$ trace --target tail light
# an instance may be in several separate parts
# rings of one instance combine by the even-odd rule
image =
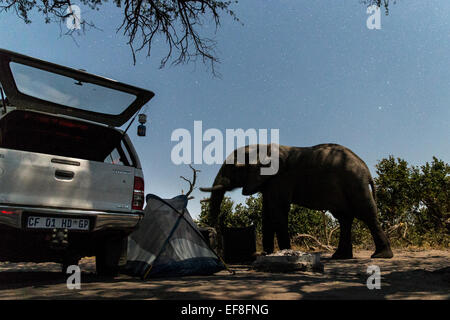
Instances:
[[[132,203],[132,209],[135,210],[143,210],[144,202],[144,180],[140,177],[135,177],[134,180],[133,196]]]

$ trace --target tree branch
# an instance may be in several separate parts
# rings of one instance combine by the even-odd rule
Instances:
[[[200,34],[200,30],[208,20],[212,20],[216,31],[220,25],[220,14],[224,13],[239,21],[234,12],[228,8],[237,0],[222,1],[218,0],[113,0],[116,6],[123,9],[123,19],[116,31],[121,31],[128,39],[127,43],[131,50],[134,64],[136,61],[136,52],[146,48],[149,57],[157,35],[165,40],[167,47],[166,54],[161,58],[160,67],[164,67],[168,61],[172,59],[172,64],[183,64],[200,58],[204,64],[209,64],[213,75],[218,76],[215,70],[215,66],[219,61],[215,53],[216,41]],[[0,13],[12,10],[26,23],[31,23],[30,14],[33,10],[41,13],[46,23],[55,22],[61,24],[74,13],[67,13],[67,9],[71,5],[70,0],[0,0]],[[79,0],[82,4],[94,10],[98,10],[104,0]],[[94,27],[93,23],[88,23],[84,20],[80,23],[83,30],[87,26]],[[75,30],[70,30],[67,34],[71,35]]]
[[[296,234],[294,238],[294,241],[297,241],[302,238],[308,238],[313,240],[321,247],[328,251],[333,251],[334,249],[335,248],[329,245],[322,244],[317,238],[311,235],[307,234]]]
[[[182,176],[179,177],[189,183],[189,190],[186,194],[186,195],[188,198],[188,200],[194,199],[194,197],[189,197],[189,196],[195,188],[195,186],[197,178],[197,173],[201,171],[192,167],[192,165],[189,165],[193,172],[193,176],[192,181]],[[182,189],[182,193],[183,195],[183,191]]]

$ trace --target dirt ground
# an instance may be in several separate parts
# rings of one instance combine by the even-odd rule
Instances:
[[[329,254],[323,254],[324,273],[300,272],[287,274],[256,272],[247,265],[235,265],[229,266],[237,272],[234,276],[226,270],[211,276],[195,276],[176,278],[164,278],[154,279],[144,282],[137,278],[121,275],[113,279],[100,278],[95,275],[95,258],[86,258],[81,261],[80,266],[82,270],[80,290],[69,290],[66,285],[66,278],[60,271],[60,265],[52,263],[39,264],[25,263],[0,263],[0,299],[195,299],[261,299],[265,300],[318,299],[450,299],[450,250],[438,250],[418,251],[394,250],[395,258],[388,260],[378,260],[370,259],[370,251],[357,251],[353,260],[329,260]],[[381,289],[369,290],[366,285],[368,275],[366,271],[369,265],[379,265],[381,272]]]

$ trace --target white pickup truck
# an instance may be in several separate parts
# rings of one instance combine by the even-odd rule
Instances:
[[[154,96],[152,92],[91,74],[0,49],[0,261],[28,261],[35,262],[52,261],[62,263],[63,267],[77,263],[82,256],[96,256],[97,273],[107,275],[115,274],[118,269],[119,260],[125,251],[126,237],[135,229],[143,215],[144,195],[144,185],[143,174],[138,156],[128,136],[118,128],[125,124]]]

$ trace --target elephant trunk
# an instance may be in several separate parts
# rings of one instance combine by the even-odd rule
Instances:
[[[200,188],[201,191],[207,192],[211,192],[211,195],[209,199],[209,211],[208,222],[211,226],[215,228],[217,233],[218,247],[219,254],[223,254],[222,233],[225,226],[224,222],[225,218],[221,213],[221,204],[224,198],[225,192],[233,189],[229,176],[225,174],[226,168],[224,163],[219,171],[215,179],[212,187],[204,188]]]
[[[211,225],[218,230],[222,229],[223,227],[223,218],[225,218],[221,216],[221,204],[225,194],[225,190],[215,190],[217,191],[212,191],[210,199],[209,208],[210,212],[209,216]]]
[[[216,239],[216,243],[217,247],[215,249],[218,255],[223,257],[224,255],[223,233],[224,225],[224,217],[221,213],[221,204],[225,194],[225,190],[217,190],[211,192],[211,196],[209,202],[209,223],[216,231],[217,238]]]
[[[214,181],[213,186],[211,191],[210,204],[210,217],[212,226],[219,231],[224,227],[223,223],[224,217],[221,216],[221,212],[220,208],[226,191],[230,186],[230,179],[224,176],[224,165],[222,165]]]

